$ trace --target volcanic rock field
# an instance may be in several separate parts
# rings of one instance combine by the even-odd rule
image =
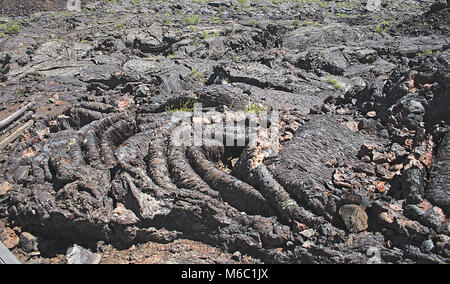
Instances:
[[[123,0],[81,1],[81,10],[67,10],[66,1],[0,1],[0,240],[24,263],[67,263],[66,250],[79,248],[97,255],[99,263],[449,263],[450,165],[450,2],[443,0],[335,0],[227,0],[221,1]],[[179,130],[212,134],[191,145],[177,144]],[[201,128],[197,129],[179,118],[185,114]],[[248,133],[252,127],[259,130],[255,137]],[[19,116],[7,119],[24,106]],[[228,126],[214,132],[225,121]]]

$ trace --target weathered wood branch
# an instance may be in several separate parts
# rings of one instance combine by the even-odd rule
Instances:
[[[14,121],[21,116],[29,109],[34,105],[34,102],[30,102],[8,117],[1,121],[0,122],[0,129],[3,129]]]
[[[31,127],[34,123],[34,121],[32,120],[30,120],[14,132],[9,136],[2,141],[0,143],[0,150],[3,150],[7,145],[15,140],[26,130]]]

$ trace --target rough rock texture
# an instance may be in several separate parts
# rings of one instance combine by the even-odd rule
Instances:
[[[347,228],[350,232],[357,233],[366,230],[368,226],[367,222],[368,218],[366,213],[365,212],[360,206],[352,204],[342,206],[339,210],[339,213],[343,220]]]
[[[23,232],[20,236],[20,244],[23,250],[27,252],[37,251],[38,249],[38,245],[37,238],[31,234],[26,232]]]
[[[123,262],[134,251],[145,257],[156,242],[160,246],[153,262],[194,263],[449,263],[449,165],[450,59],[448,25],[450,7],[447,1],[132,1],[82,1],[82,12],[34,12],[37,1],[15,6],[16,1],[1,1],[0,34],[0,117],[1,121],[26,103],[35,102],[34,107],[0,131],[1,141],[32,119],[32,126],[0,152],[0,210],[2,241],[29,262],[92,262],[92,253],[98,254],[94,262]],[[178,145],[180,135],[202,131],[204,135],[189,145]],[[232,127],[220,128],[227,120],[234,123]],[[193,105],[202,103],[203,112]],[[74,247],[64,258],[68,247]],[[137,257],[132,262],[145,261]]]
[[[450,166],[450,140],[448,134],[443,140],[441,144],[433,164],[431,172],[431,180],[427,188],[426,196],[430,201],[433,204],[440,207],[444,212],[447,216],[450,212],[450,195],[449,180],[450,172],[449,174]]]
[[[66,258],[67,258],[67,264],[97,264],[100,262],[101,256],[100,254],[95,254],[84,248],[76,245],[73,246],[75,247],[73,247],[68,250]]]

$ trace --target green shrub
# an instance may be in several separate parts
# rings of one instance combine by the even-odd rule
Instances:
[[[203,30],[202,33],[204,39],[206,39],[210,38],[210,37],[209,33],[205,30]]]
[[[433,51],[429,49],[425,49],[421,51],[416,54],[418,56],[425,56],[433,53]]]
[[[194,98],[188,98],[187,100],[176,103],[171,104],[165,108],[166,112],[170,114],[177,112],[190,112],[194,110],[195,102],[196,104],[196,99]]]
[[[255,103],[250,103],[246,106],[245,111],[247,113],[251,113],[260,114],[258,113],[263,112],[267,111],[267,109],[264,105]]]
[[[257,20],[251,19],[253,20],[249,20],[251,21],[249,22],[251,26],[256,27],[259,25],[259,22],[255,21]]]
[[[11,36],[15,35],[21,32],[21,31],[18,24],[14,22],[8,22],[0,26],[0,30],[1,30],[5,31],[3,32]]]
[[[383,22],[376,26],[375,28],[375,32],[381,33],[383,32],[387,32],[389,28],[392,23],[391,21],[383,21]]]
[[[338,81],[335,80],[331,78],[328,78],[327,81],[329,84],[333,85],[336,89],[341,90],[342,90],[343,87],[340,85],[339,85]]]
[[[194,69],[191,69],[190,77],[200,82],[200,83],[204,83],[206,81],[205,76],[203,72],[200,72]]]
[[[200,19],[201,18],[197,15],[191,15],[185,18],[185,23],[188,25],[197,25],[199,23]]]

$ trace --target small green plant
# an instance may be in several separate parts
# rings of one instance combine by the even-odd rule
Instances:
[[[17,96],[24,96],[26,93],[26,89],[23,87],[19,87],[14,90],[14,94]]]
[[[118,23],[115,25],[115,29],[118,31],[122,31],[123,29],[123,24],[122,23]]]
[[[13,36],[21,32],[20,28],[18,24],[14,22],[7,22],[7,23],[0,25],[0,30],[1,30],[5,31],[3,32],[11,36]]]
[[[166,18],[165,25],[169,26],[170,25],[172,24],[172,14],[170,12],[166,12],[165,14],[164,12],[164,17]]]
[[[337,13],[335,14],[337,17],[344,18],[349,18],[350,16],[346,14],[342,13]]]
[[[221,12],[225,12],[223,11],[227,10],[227,7],[224,5],[220,5],[219,7],[219,11]]]
[[[248,5],[246,0],[239,0],[238,3],[241,8],[247,8],[250,6]]]
[[[89,9],[85,8],[83,10],[84,13],[92,15],[93,13],[94,15],[94,10],[93,9]]]
[[[246,113],[250,113],[259,114],[260,112],[264,112],[267,111],[267,107],[264,106],[264,105],[257,103],[250,103],[246,105],[245,111]]]
[[[215,38],[219,36],[220,36],[220,31],[214,31],[213,36]]]
[[[200,19],[201,18],[197,15],[191,15],[185,18],[185,23],[188,25],[197,25],[199,23]]]
[[[222,23],[222,19],[218,18],[214,16],[211,16],[210,19],[210,23],[215,24],[220,24]]]
[[[200,72],[194,69],[191,69],[191,72],[190,77],[191,77],[196,80],[200,81],[200,83],[204,83],[206,81],[205,76],[203,72]]]
[[[41,73],[38,69],[34,69],[34,76],[37,78],[41,79],[45,79],[46,77],[45,75]]]
[[[211,37],[210,36],[209,33],[205,30],[202,31],[203,39],[207,39]]]
[[[152,61],[156,61],[157,57],[156,57],[153,55],[150,56],[146,57],[145,56],[144,60],[152,62]]]
[[[232,110],[235,103],[235,101],[234,99],[228,107],[231,111]]]
[[[336,80],[331,78],[328,78],[327,81],[329,84],[333,85],[336,89],[341,90],[344,88],[339,84],[340,83]]]
[[[165,111],[170,114],[177,112],[190,112],[194,110],[195,102],[196,104],[196,99],[194,98],[187,98],[186,100],[175,103],[169,104],[171,105],[166,106]]]
[[[189,28],[191,31],[192,32],[196,32],[196,28],[194,26],[190,25]]]
[[[388,28],[389,29],[391,22],[387,21],[383,21],[383,22],[375,27],[375,32],[380,33],[387,32]]]
[[[416,54],[418,56],[424,56],[429,55],[433,53],[433,51],[429,49],[425,49],[421,51]]]
[[[199,47],[200,45],[198,37],[195,37],[194,41],[194,45],[195,47]]]
[[[74,138],[72,138],[67,145],[67,152],[68,152],[70,151],[72,146],[76,143],[76,139]]]
[[[177,51],[174,51],[174,52],[168,55],[168,58],[172,59],[173,58],[177,55]]]
[[[251,20],[250,21],[250,25],[254,27],[256,27],[260,24],[255,20],[253,19]]]

